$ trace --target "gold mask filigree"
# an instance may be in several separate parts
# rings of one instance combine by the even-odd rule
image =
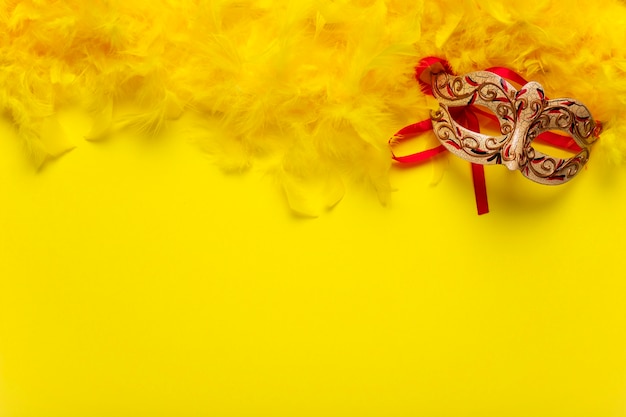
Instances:
[[[429,81],[434,95],[440,104],[439,109],[431,114],[434,133],[443,145],[454,154],[475,164],[502,164],[513,170],[520,170],[524,176],[539,183],[552,185],[567,182],[577,174],[589,159],[590,145],[597,139],[602,125],[593,119],[588,109],[581,103],[570,98],[547,99],[541,85],[536,82],[529,82],[518,91],[505,79],[491,72],[481,71],[459,76],[451,75],[440,67],[428,70],[423,81]],[[450,108],[471,105],[485,106],[493,113],[499,122],[501,136],[491,136],[472,131],[462,126],[452,117]],[[537,151],[533,146],[533,142],[541,133],[554,130],[564,131],[573,137],[580,150],[576,155],[568,159],[549,156]]]

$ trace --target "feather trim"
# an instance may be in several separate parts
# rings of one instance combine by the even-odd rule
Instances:
[[[429,102],[413,78],[413,69],[421,57],[434,55],[446,58],[458,73],[504,65],[544,84],[553,96],[571,96],[585,103],[599,120],[608,121],[606,137],[596,146],[609,147],[614,161],[625,160],[624,136],[611,133],[624,131],[626,95],[626,53],[622,45],[626,24],[626,7],[618,0],[603,1],[602,7],[583,0],[520,2],[501,1],[313,0],[286,2],[275,0],[96,0],[87,3],[77,0],[15,0],[3,2],[0,11],[1,107],[14,123],[29,154],[38,164],[72,146],[50,133],[57,108],[69,103],[80,103],[94,114],[94,125],[88,139],[102,139],[118,128],[132,128],[153,134],[184,113],[194,113],[207,129],[224,133],[202,136],[203,147],[230,161],[229,166],[249,166],[259,155],[275,154],[273,170],[287,189],[313,181],[323,172],[334,185],[352,178],[367,182],[384,201],[389,192],[387,138],[400,127],[428,115]],[[330,205],[342,187],[330,186],[329,196],[320,206]],[[142,111],[124,115],[118,108],[129,103]],[[295,192],[287,191],[290,203],[296,201]],[[235,146],[220,145],[231,140]],[[313,208],[300,211],[320,212]]]

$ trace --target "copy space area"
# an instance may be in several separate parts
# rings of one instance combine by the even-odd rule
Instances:
[[[537,185],[500,166],[486,167],[491,214],[476,216],[468,163],[448,155],[413,169],[391,169],[391,182],[396,190],[387,206],[381,205],[372,191],[350,183],[339,205],[315,218],[293,216],[275,179],[258,167],[241,174],[223,174],[207,156],[184,138],[185,120],[173,123],[160,137],[149,139],[125,130],[97,144],[83,140],[91,122],[84,113],[64,112],[60,124],[76,148],[36,171],[22,153],[11,125],[2,123],[0,146],[0,412],[3,417],[208,416],[465,417],[613,417],[626,416],[626,308],[625,255],[626,172],[608,164],[601,149],[592,155],[587,169],[570,183],[556,188]]]

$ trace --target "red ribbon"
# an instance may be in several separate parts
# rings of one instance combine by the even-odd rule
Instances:
[[[464,127],[475,132],[480,132],[480,128],[477,113],[497,122],[499,121],[495,116],[472,106],[450,108],[451,116]],[[487,214],[489,210],[484,169],[484,165],[471,163],[475,198],[478,215]],[[453,73],[449,63],[442,59],[434,57],[426,57],[420,61],[416,68],[416,78],[425,94],[433,95],[432,86],[422,79],[423,72],[439,64],[447,73]],[[548,145],[576,152],[582,150],[572,138],[563,136],[550,132],[546,132],[538,136],[535,140]],[[397,132],[389,142],[391,147],[393,141],[400,142],[407,140],[432,130],[432,121],[428,119],[408,126]],[[392,158],[399,163],[408,164],[414,164],[421,163],[445,151],[445,147],[441,145],[434,148],[404,156],[397,156],[392,152]],[[521,86],[528,83],[524,78],[510,69],[501,67],[494,67],[486,70],[516,83]]]
[[[390,141],[401,142],[409,139],[424,133],[432,131],[432,121],[429,119],[405,127],[396,133]],[[393,159],[401,163],[414,164],[423,162],[446,150],[445,146],[441,145],[440,146],[417,153],[405,156],[397,156],[393,153],[393,149],[391,150]]]
[[[477,211],[479,215],[485,214],[489,212],[484,169],[483,165],[471,164]],[[422,91],[427,94],[433,95],[432,87],[422,79],[422,73],[437,64],[441,65],[446,72],[453,73],[452,69],[447,61],[434,57],[428,57],[421,60],[416,68],[416,79],[420,84]],[[480,128],[477,116],[470,107],[464,107],[451,109],[452,115],[462,126],[474,131],[479,132]],[[406,127],[397,132],[392,139],[399,142],[432,130],[432,121],[429,119]],[[392,158],[401,163],[407,163],[414,164],[423,162],[440,153],[445,152],[445,147],[441,144],[440,146],[417,153],[405,156],[397,156],[392,152]]]

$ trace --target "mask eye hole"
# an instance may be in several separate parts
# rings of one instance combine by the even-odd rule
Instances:
[[[459,125],[467,128],[478,133],[489,135],[498,136],[504,134],[501,131],[501,125],[494,113],[488,107],[480,105],[470,105],[472,106],[458,107],[449,107],[449,111],[452,119]]]
[[[558,158],[567,159],[572,157],[582,150],[576,143],[571,136],[564,135],[562,131],[556,130],[551,130],[539,134],[532,143],[532,147],[536,150],[547,155]]]

